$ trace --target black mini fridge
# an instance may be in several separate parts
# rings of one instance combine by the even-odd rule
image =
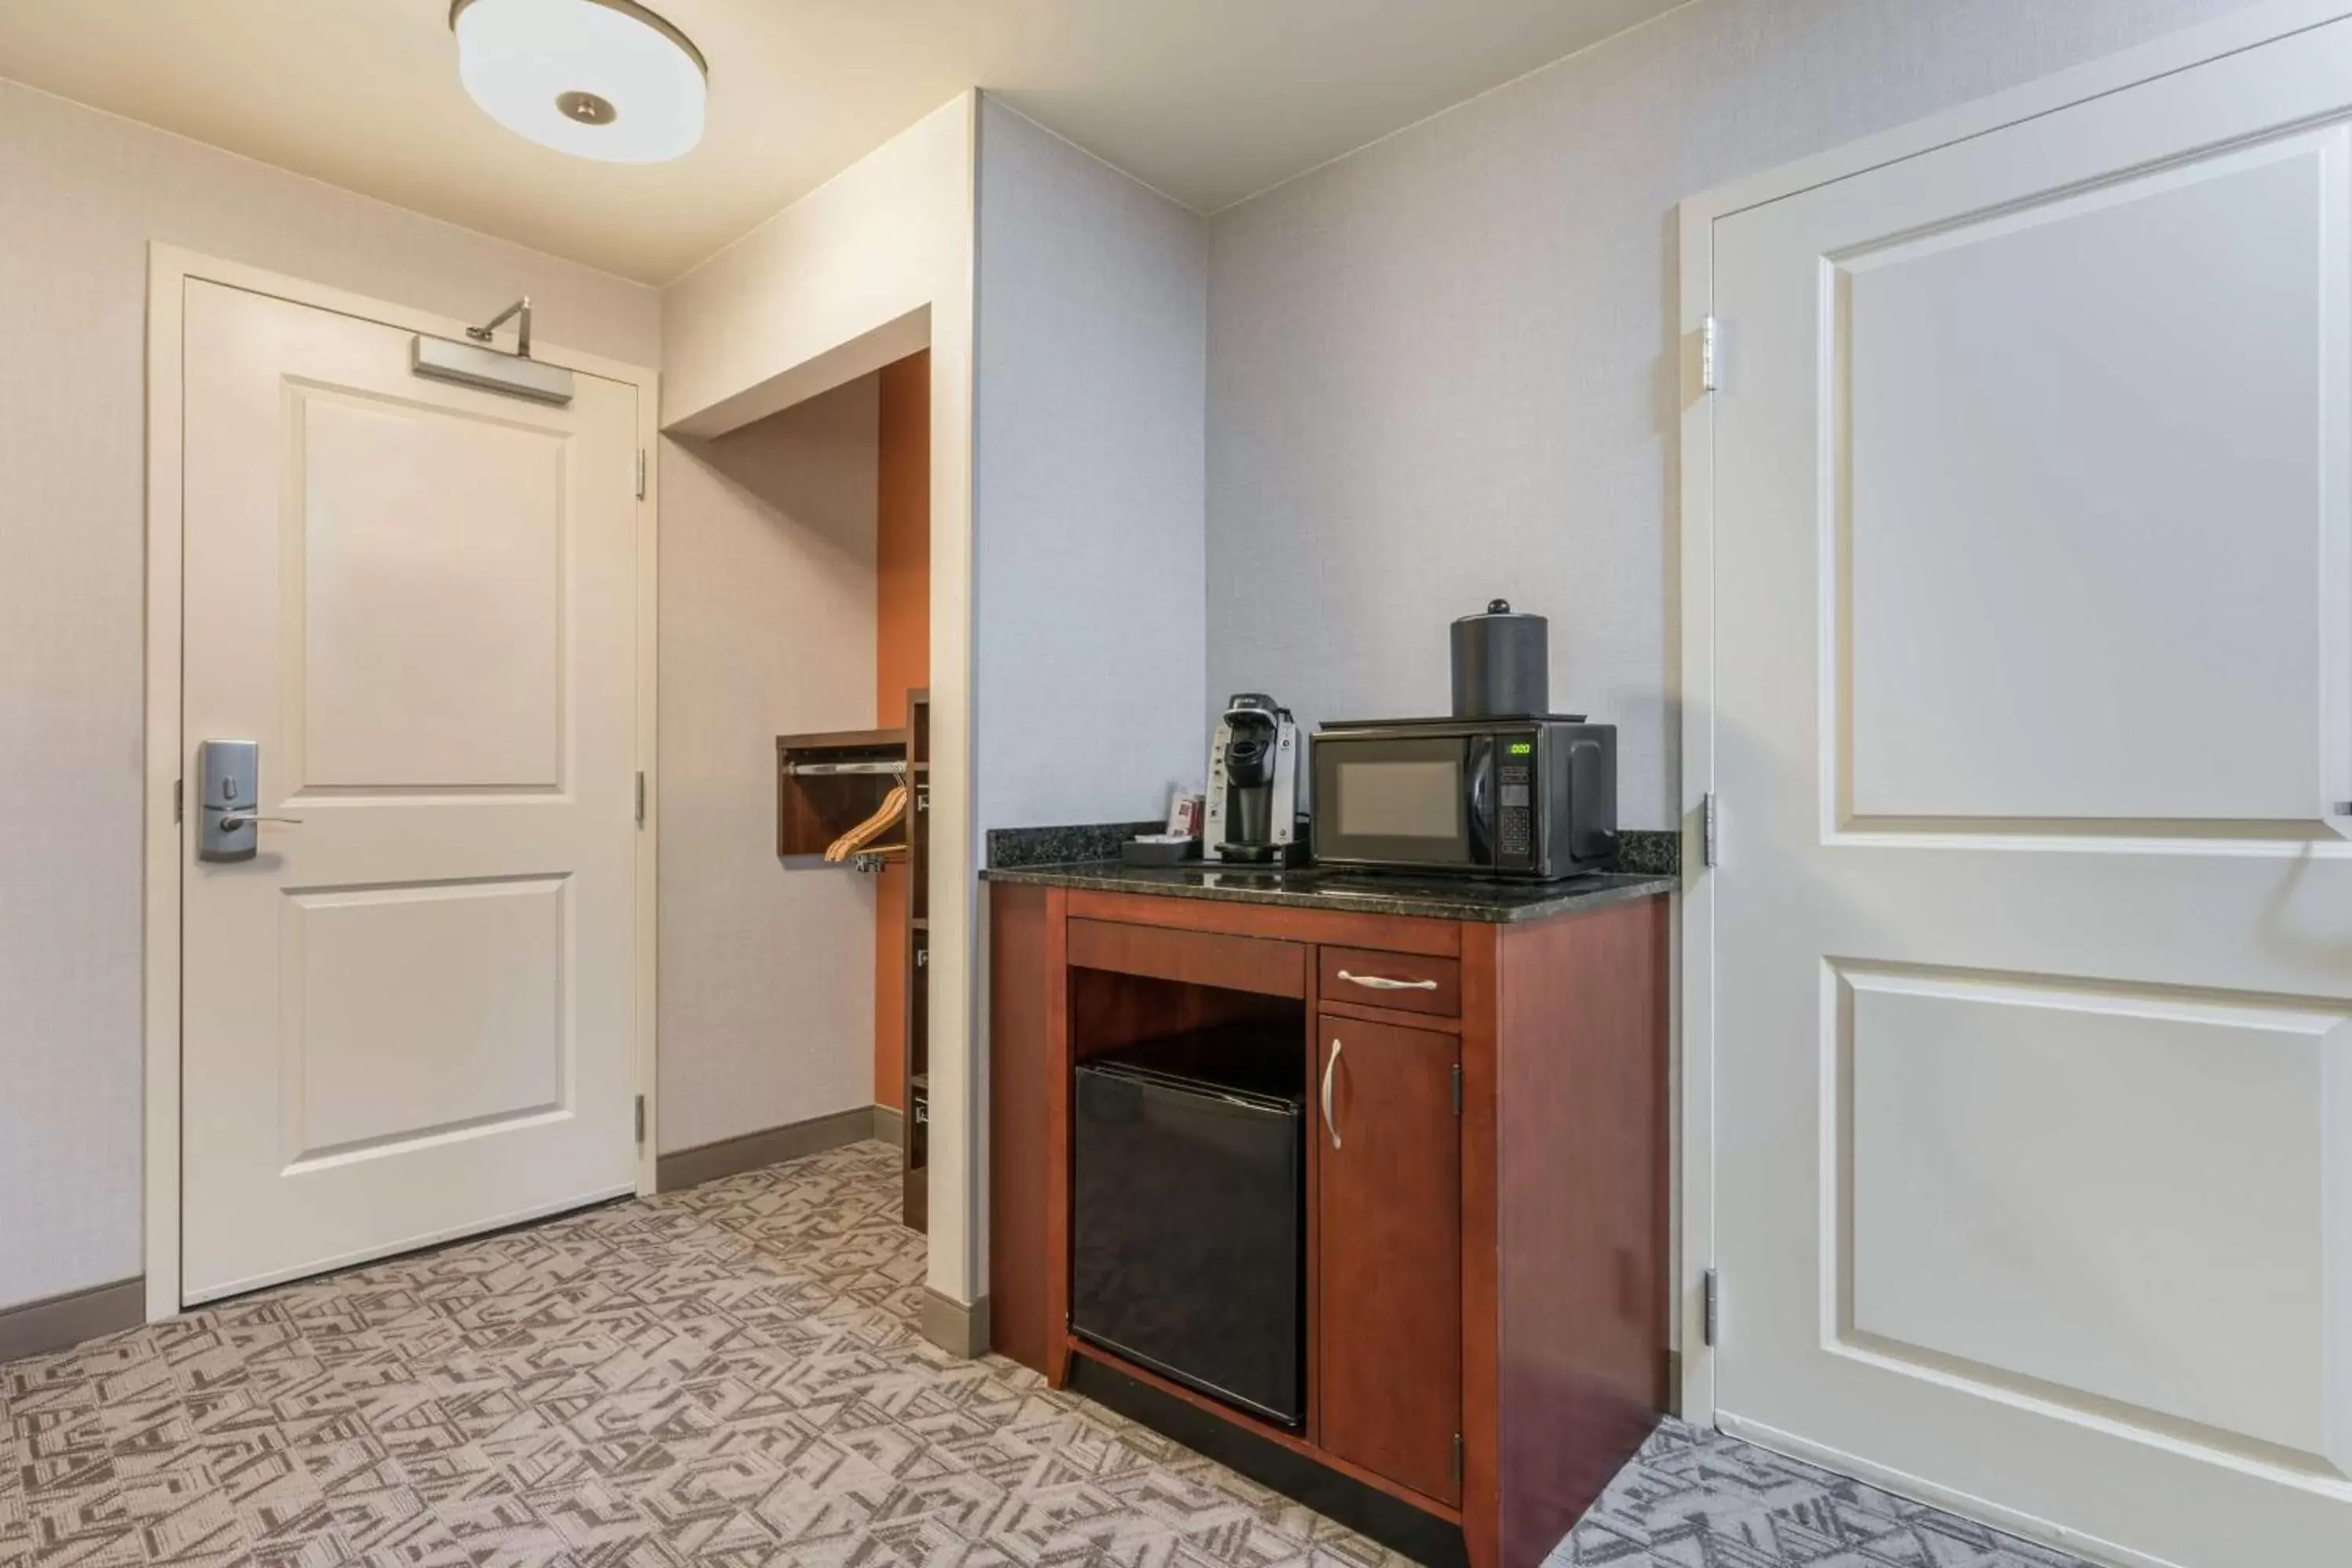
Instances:
[[[1297,1428],[1304,1418],[1304,1050],[1294,1032],[1228,1026],[1132,1045],[1087,1060],[1075,1073],[1071,1328],[1075,1333],[1174,1380],[1275,1423]]]

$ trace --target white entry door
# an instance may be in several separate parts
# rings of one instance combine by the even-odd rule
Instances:
[[[583,374],[568,408],[422,379],[410,371],[411,333],[378,323],[192,279],[184,320],[184,729],[188,805],[183,832],[183,1300],[191,1303],[633,1191],[635,1178],[635,787],[637,536],[635,387]],[[258,810],[296,823],[262,822],[255,859],[213,864],[198,858],[198,745],[208,739],[258,742]]]
[[[1724,826],[1714,890],[1719,1420],[1764,1443],[1852,1467],[2108,1561],[2221,1567],[2352,1564],[2352,864],[2334,827],[2352,790],[2352,26],[2332,25],[1720,218],[1711,226],[1720,368],[1714,417],[1715,775]]]

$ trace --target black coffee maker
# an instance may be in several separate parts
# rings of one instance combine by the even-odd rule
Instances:
[[[1285,865],[1296,858],[1297,732],[1292,715],[1264,693],[1242,693],[1232,696],[1212,742],[1203,835],[1205,858],[1231,863]]]

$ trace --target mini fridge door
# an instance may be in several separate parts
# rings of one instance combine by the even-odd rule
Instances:
[[[1146,1367],[1276,1424],[1297,1429],[1304,1420],[1303,1107],[1294,1100],[1241,1093],[1091,1065],[1079,1068],[1076,1079],[1071,1324],[1073,1331]]]

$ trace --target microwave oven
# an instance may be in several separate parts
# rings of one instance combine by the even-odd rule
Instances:
[[[1310,738],[1312,847],[1318,865],[1549,880],[1610,867],[1616,848],[1616,727],[1548,717],[1328,723]]]

